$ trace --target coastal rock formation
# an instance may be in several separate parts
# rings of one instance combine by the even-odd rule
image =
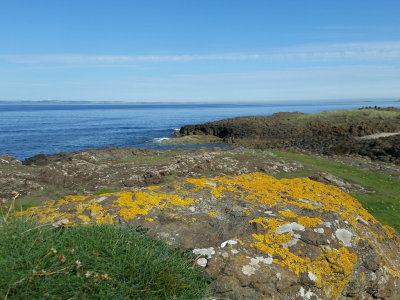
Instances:
[[[361,206],[359,202],[338,188],[305,178],[279,180],[262,173],[250,173],[234,177],[198,178],[180,179],[169,184],[100,195],[70,196],[29,209],[22,214],[57,225],[120,223],[149,229],[148,233],[164,241],[172,247],[191,250],[196,257],[197,265],[216,278],[211,287],[219,298],[236,299],[397,299],[400,292],[400,235],[388,226],[383,226]]]
[[[217,137],[229,144],[261,149],[291,149],[312,151],[321,154],[357,154],[384,161],[400,164],[400,110],[393,108],[385,110],[378,110],[369,109],[353,112],[343,111],[334,112],[326,117],[310,114],[281,112],[266,116],[239,117],[201,124],[183,126],[179,132],[181,136],[200,135]],[[386,135],[378,136],[373,139],[359,139],[363,137],[380,133],[387,133]]]
[[[253,150],[242,151],[238,150],[226,151],[219,149],[174,149],[163,151],[135,148],[110,148],[92,149],[70,153],[64,153],[49,155],[38,155],[21,162],[7,155],[0,155],[0,198],[7,198],[12,191],[17,191],[23,196],[34,193],[41,197],[49,195],[54,199],[54,195],[62,192],[69,194],[93,193],[105,187],[112,190],[122,190],[162,183],[175,177],[195,177],[211,172],[215,175],[237,175],[250,172],[261,171],[267,172],[272,175],[282,172],[294,171],[303,168],[300,163],[285,161],[267,154],[255,156],[251,155]]]

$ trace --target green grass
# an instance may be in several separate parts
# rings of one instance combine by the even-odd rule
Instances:
[[[117,190],[112,189],[105,187],[103,188],[102,188],[98,190],[93,193],[95,195],[99,195],[109,193],[114,193],[119,191]]]
[[[350,183],[358,184],[369,190],[375,191],[374,193],[368,194],[357,192],[350,194],[354,197],[359,200],[362,205],[366,209],[377,219],[384,224],[391,226],[400,232],[400,179],[398,178],[375,172],[370,172],[325,159],[302,154],[274,151],[275,154],[285,159],[299,162],[303,164],[305,169],[290,173],[280,173],[275,177],[282,178],[308,177],[316,172],[328,172]]]
[[[359,110],[348,110],[328,111],[324,111],[319,113],[313,114],[301,114],[290,120],[290,122],[303,121],[326,121],[330,120],[334,125],[348,124],[360,121],[366,121],[383,122],[400,116],[400,110],[393,110],[395,111],[387,110],[365,109]]]
[[[17,210],[24,210],[29,208],[33,206],[37,206],[43,204],[43,202],[51,200],[58,199],[62,198],[71,193],[72,192],[64,188],[51,185],[47,185],[43,190],[37,190],[33,191],[29,194],[17,199],[16,205]],[[78,186],[78,188],[78,194],[80,191]]]
[[[80,226],[69,228],[54,228],[25,221],[19,218],[14,218],[0,224],[0,298],[15,299],[201,299],[207,296],[207,287],[211,279],[203,274],[201,270],[193,268],[194,258],[190,252],[169,249],[165,244],[129,227],[107,225],[101,226]]]

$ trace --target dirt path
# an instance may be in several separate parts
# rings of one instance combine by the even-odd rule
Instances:
[[[380,133],[376,134],[368,135],[357,138],[357,139],[362,140],[366,140],[375,139],[383,137],[387,137],[391,136],[398,135],[400,134],[400,132],[393,132],[391,133],[387,132],[383,132],[385,133]]]

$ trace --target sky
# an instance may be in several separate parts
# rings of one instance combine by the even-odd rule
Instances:
[[[303,0],[195,0],[142,0],[0,0],[0,100],[68,100],[158,102],[236,102],[373,99],[400,99],[400,0],[337,0],[333,1]]]

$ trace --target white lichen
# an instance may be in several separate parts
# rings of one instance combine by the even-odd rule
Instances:
[[[310,288],[306,293],[305,290],[303,287],[300,287],[300,289],[298,293],[297,292],[297,296],[299,296],[306,300],[315,299],[320,300],[320,298],[316,296],[317,295],[310,290]]]
[[[358,216],[357,215],[356,220],[363,224],[368,226],[369,224],[369,222]]]
[[[215,251],[213,247],[209,247],[211,248],[198,248],[193,250],[192,252],[196,255],[203,255],[208,257],[206,258],[211,258],[215,253]]]
[[[282,244],[283,249],[284,248],[287,248],[292,246],[296,244],[298,244],[296,243],[300,240],[297,238],[295,238],[289,241],[289,242]]]
[[[222,243],[221,244],[221,248],[224,248],[227,244],[232,245],[234,245],[238,243],[236,240],[228,240]]]
[[[305,227],[304,226],[299,224],[295,222],[293,222],[291,223],[282,225],[277,228],[275,232],[279,234],[282,234],[292,232],[292,234],[294,230],[304,231],[305,229]]]
[[[309,271],[308,271],[308,276],[310,280],[315,281],[319,278],[311,272]]]
[[[198,260],[196,261],[198,265],[202,267],[206,267],[207,263],[207,259],[205,258],[198,258],[200,259],[196,259]]]
[[[338,229],[335,231],[335,235],[346,247],[350,247],[352,246],[351,243],[352,233],[349,231],[345,229]]]
[[[329,229],[331,226],[331,222],[323,222],[324,226],[328,227]]]
[[[246,265],[242,267],[242,271],[244,275],[250,276],[253,275],[256,271],[256,270],[253,266],[249,265]]]
[[[103,196],[98,199],[94,201],[97,203],[104,201],[104,200],[108,198],[104,196]]]

